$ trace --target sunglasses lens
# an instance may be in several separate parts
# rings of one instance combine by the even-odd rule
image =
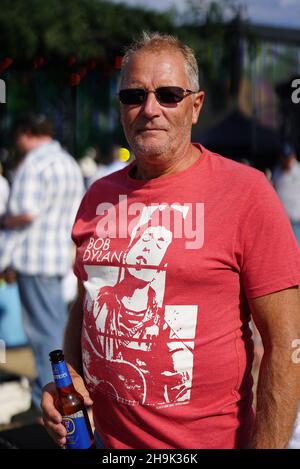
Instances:
[[[145,90],[141,89],[124,89],[119,92],[119,98],[121,102],[121,103],[129,105],[136,105],[141,104],[144,102],[145,96],[146,95]]]
[[[160,103],[165,104],[172,104],[180,102],[184,97],[184,91],[182,88],[178,87],[161,87],[156,90],[156,96]]]
[[[185,90],[179,87],[167,86],[169,87],[160,87],[155,90],[155,94],[158,101],[162,104],[173,104],[178,103],[183,100],[185,94]],[[122,103],[126,105],[141,105],[145,101],[146,95],[149,93],[143,89],[138,88],[134,89],[124,89],[119,92],[119,98]]]

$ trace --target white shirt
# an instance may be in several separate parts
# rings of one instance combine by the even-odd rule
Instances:
[[[300,222],[300,164],[298,161],[294,161],[290,169],[285,171],[278,167],[274,172],[273,179],[273,183],[278,195],[282,202],[291,221],[294,222]]]
[[[120,170],[127,166],[128,162],[117,161],[115,161],[108,165],[99,165],[96,172],[94,174],[89,180],[88,183],[89,186],[94,182],[99,179],[119,170]]]
[[[2,216],[6,211],[7,204],[9,196],[9,190],[10,190],[8,181],[0,174],[0,216]]]
[[[8,205],[8,213],[12,215],[29,214],[34,216],[34,220],[22,229],[2,231],[0,237],[0,271],[9,266],[14,267],[16,271],[30,275],[43,275],[48,276],[63,275],[69,270],[71,263],[71,228],[84,191],[82,176],[80,169],[75,160],[55,140],[40,145],[26,155],[16,172],[11,189]]]

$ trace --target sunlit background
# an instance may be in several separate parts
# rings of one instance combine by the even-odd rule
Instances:
[[[0,14],[0,76],[7,85],[6,104],[0,107],[0,127],[1,145],[10,146],[9,129],[13,118],[20,112],[28,109],[46,113],[54,121],[57,137],[77,158],[81,158],[90,146],[98,147],[105,162],[114,144],[126,147],[127,143],[121,130],[116,96],[117,86],[124,47],[143,30],[156,30],[177,35],[195,49],[200,67],[201,86],[206,90],[206,100],[202,116],[194,130],[194,138],[235,159],[245,158],[261,169],[275,165],[278,139],[291,139],[299,150],[297,131],[299,122],[299,108],[291,102],[291,80],[299,74],[300,63],[299,46],[300,5],[294,0],[216,1],[187,0],[175,3],[171,0],[153,1],[129,0],[125,2],[94,0],[50,0],[44,3],[34,0],[14,0],[13,7],[9,0],[2,0]],[[236,124],[239,129],[239,141],[227,142],[228,134]],[[216,147],[216,133],[220,142]]]

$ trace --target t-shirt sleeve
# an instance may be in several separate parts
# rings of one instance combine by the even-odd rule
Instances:
[[[76,248],[76,252],[75,261],[73,267],[73,273],[77,276],[78,280],[82,282],[83,280],[82,264],[79,259],[80,255],[79,250],[81,245],[85,238],[85,234],[82,229],[84,220],[87,215],[88,217],[88,205],[87,201],[88,195],[88,191],[84,196],[81,202],[75,218],[75,220],[72,228],[72,232],[71,236]]]
[[[257,174],[257,179],[249,193],[248,200],[243,209],[239,222],[236,249],[243,286],[248,299],[261,296],[300,284],[300,250],[287,215],[283,206],[270,182],[266,179],[265,174]]]

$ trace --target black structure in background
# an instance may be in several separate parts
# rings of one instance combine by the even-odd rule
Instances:
[[[210,150],[237,161],[247,160],[251,165],[263,171],[267,168],[272,169],[276,163],[280,152],[280,137],[279,133],[272,129],[262,125],[254,118],[248,117],[241,111],[237,109],[229,113],[225,119],[207,131],[203,133],[193,135],[193,141],[200,142]]]

